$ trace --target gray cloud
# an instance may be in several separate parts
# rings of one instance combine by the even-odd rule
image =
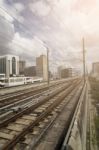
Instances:
[[[64,64],[62,60],[66,60],[65,64],[69,64],[75,66],[79,65],[80,67],[80,60],[82,56],[81,52],[78,56],[77,52],[82,51],[82,37],[85,36],[86,44],[86,48],[88,51],[88,61],[91,62],[93,61],[91,59],[95,60],[99,60],[97,56],[99,55],[98,49],[99,45],[99,24],[98,20],[99,12],[99,3],[92,5],[94,0],[90,0],[92,1],[91,7],[89,7],[89,1],[86,2],[85,0],[80,0],[79,4],[78,5],[78,0],[73,1],[71,0],[65,0],[67,1],[59,0],[53,0],[55,1],[47,0],[14,0],[16,1],[9,0],[5,0],[5,7],[18,21],[14,19],[11,23],[9,23],[2,21],[0,21],[4,23],[4,31],[0,30],[3,34],[0,33],[0,35],[5,37],[6,39],[5,40],[1,39],[0,38],[1,48],[0,53],[2,54],[7,52],[19,55],[23,57],[30,62],[30,63],[35,61],[35,56],[45,52],[42,41],[41,43],[37,40],[35,40],[35,35],[40,40],[46,41],[46,42],[50,49],[50,58],[52,59],[52,63],[56,62],[57,60],[57,64]],[[90,52],[93,52],[93,48],[95,51],[94,55]],[[0,29],[2,29],[3,24],[1,23]],[[8,44],[10,49],[8,51]],[[14,34],[13,31],[13,25],[14,27]],[[81,3],[83,7],[80,5]]]
[[[9,45],[9,44],[12,40],[14,36],[14,29],[13,24],[10,23],[6,20],[4,19],[6,18],[0,17],[0,55],[4,54],[11,53],[11,50],[8,45]]]

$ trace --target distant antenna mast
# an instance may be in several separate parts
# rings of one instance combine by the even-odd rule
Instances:
[[[85,44],[84,37],[82,41],[83,43],[83,72],[84,84],[86,80],[86,70],[85,57]]]
[[[48,81],[48,87],[49,85],[49,50],[47,46],[47,69],[48,79],[47,83]]]

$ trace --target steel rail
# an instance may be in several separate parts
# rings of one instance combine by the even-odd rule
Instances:
[[[41,113],[41,115],[37,117],[35,121],[34,121],[25,128],[21,131],[23,132],[21,132],[17,135],[3,147],[2,150],[11,150],[16,144],[17,143],[21,140],[21,138],[25,136],[30,130],[31,132],[31,128],[32,130],[43,118],[44,120],[44,116],[45,117],[56,107],[63,101],[66,96],[67,96],[72,92],[76,85],[77,85],[81,82],[78,82],[74,83],[74,85],[71,85],[68,89],[67,88],[64,92],[62,88],[63,93],[62,91],[62,96],[57,98],[56,99],[51,105],[50,103],[50,106],[44,111],[46,112]],[[51,99],[53,96],[50,97],[50,98]]]
[[[51,121],[47,126],[45,129],[44,127],[44,129],[40,134],[34,143],[34,140],[33,143],[32,141],[30,145],[28,145],[29,147],[29,149],[33,149],[36,148],[36,147],[42,139],[44,136],[44,135],[47,136],[45,134],[47,133],[48,129],[50,129],[51,126],[54,125],[55,121],[62,112],[64,111],[65,107],[67,107],[70,103],[70,101],[74,100],[75,93],[78,92],[80,94],[82,90],[82,86],[81,89],[79,89],[80,85],[79,85],[74,89],[73,89],[72,93],[73,92],[72,96],[68,96],[70,97],[67,96],[67,99],[66,101],[65,98],[61,104],[64,103],[64,102],[65,99],[65,104],[59,109],[59,111],[54,114]]]
[[[1,108],[0,109],[0,116],[1,114],[0,119],[5,120],[5,117],[7,117],[6,115],[10,115],[12,113],[13,113],[14,109],[13,107],[19,107],[20,110],[18,111],[22,111],[21,110],[26,108],[31,106],[29,106],[31,102],[31,105],[35,104],[36,101],[36,103],[37,103],[36,99],[39,98],[39,99],[38,103],[40,100],[40,98],[38,97],[42,96],[40,97],[44,96],[42,97],[46,96],[45,93],[48,93],[49,95],[49,88],[46,92],[46,90],[42,92],[40,92],[32,96],[30,96],[26,98],[23,99],[23,100],[15,102],[9,105],[5,106]],[[56,89],[60,88],[59,84],[57,87],[55,85]],[[52,91],[54,87],[53,86],[50,90]],[[60,86],[62,86],[66,83],[62,83],[64,84]],[[19,112],[17,111],[16,111],[17,113]],[[9,119],[10,117],[11,116],[8,117]],[[33,103],[34,100],[35,102]],[[21,103],[21,108],[20,106]],[[11,115],[12,116],[14,114]],[[9,112],[11,113],[8,113]]]
[[[42,105],[46,102],[48,101],[55,96],[67,88],[69,88],[67,87],[73,84],[73,82],[71,84],[71,82],[67,85],[66,85],[60,89],[57,90],[50,95],[49,95],[44,98],[43,97],[41,101],[40,99],[40,102],[33,105],[28,108],[27,108],[24,110],[23,110],[20,112],[16,114],[10,118],[1,123],[0,124],[0,128],[4,127],[5,126],[11,122],[15,121],[16,119],[20,117],[24,114],[28,114],[29,113],[38,107]],[[73,81],[75,82],[76,82],[78,81]]]
[[[0,94],[0,101],[2,101],[4,99],[13,97],[15,94],[21,94],[23,92],[27,92],[27,90],[32,89],[34,89],[39,87],[43,88],[41,87],[47,86],[47,84],[43,84],[43,85],[38,86],[40,85],[30,87],[26,89],[22,89],[18,91],[9,93],[7,93],[4,95]],[[55,83],[51,82],[50,85],[51,86],[55,85],[56,84],[56,85],[59,84],[63,83],[64,81],[59,81],[55,82],[54,80]],[[71,81],[69,80],[67,81],[66,79],[65,83],[66,82]],[[70,79],[73,80],[75,79]],[[12,87],[11,86],[11,88],[12,88]],[[21,91],[21,92],[20,93],[20,91]]]
[[[30,102],[32,98],[33,98],[33,99],[38,97],[44,93],[48,91],[47,90],[49,91],[49,87],[48,89],[42,89],[42,91],[37,90],[39,91],[35,93],[34,93],[31,95],[25,98],[24,97],[22,98],[21,96],[21,99],[18,99],[14,101],[14,100],[10,103],[12,104],[8,104],[7,106],[7,104],[3,106],[1,107],[3,108],[0,108],[1,115],[4,111],[5,110],[6,110],[12,107],[20,104],[24,102],[29,100]],[[56,85],[52,85],[50,88],[51,91],[54,87],[61,85],[60,84],[58,85],[54,84]],[[64,84],[65,84],[65,83],[64,82]]]
[[[50,86],[51,87],[53,87],[61,84],[64,82],[60,83],[53,84],[48,87],[47,85],[44,87],[42,87],[42,86],[35,89],[34,90],[26,91],[26,93],[21,93],[21,94],[11,96],[4,99],[1,99],[0,102],[0,107],[3,107],[9,105],[14,102],[17,102],[19,100],[17,99],[16,101],[16,98],[20,98],[20,96],[24,96],[24,94],[27,96],[30,95],[30,97],[32,93],[32,95],[35,94],[36,94],[45,90],[48,90]],[[67,81],[67,83],[69,82],[71,81]],[[24,99],[20,99],[20,101],[22,100]],[[14,99],[15,97],[15,101]],[[13,102],[12,100],[13,98]]]

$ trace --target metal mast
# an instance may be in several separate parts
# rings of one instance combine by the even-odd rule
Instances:
[[[47,72],[48,78],[47,83],[48,81],[48,87],[49,85],[49,50],[47,46]]]
[[[85,44],[84,37],[82,41],[83,41],[83,72],[84,84],[86,80],[86,69],[85,56]]]

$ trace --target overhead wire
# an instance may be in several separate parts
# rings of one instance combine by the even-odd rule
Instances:
[[[6,12],[6,13],[12,17],[12,19],[13,19],[19,23],[21,25],[22,25],[23,28],[24,26],[23,31],[25,28],[25,32],[28,31],[26,34],[30,35],[32,39],[33,38],[34,38],[32,33],[30,29],[29,31],[29,28],[26,26],[15,17],[10,14],[6,9],[0,6],[0,10],[1,9]],[[59,18],[54,10],[54,9],[51,10],[54,12],[53,15],[54,16],[56,17],[58,22],[60,23],[60,19],[61,21],[61,23],[65,26],[66,26],[62,20]],[[20,46],[25,49],[24,46],[14,41],[13,41],[16,45]],[[71,33],[70,29],[69,32]],[[39,39],[43,42],[40,38]],[[48,45],[47,41],[46,44]],[[56,15],[55,16],[55,14],[56,14]],[[43,44],[43,46],[44,46],[44,45]]]

